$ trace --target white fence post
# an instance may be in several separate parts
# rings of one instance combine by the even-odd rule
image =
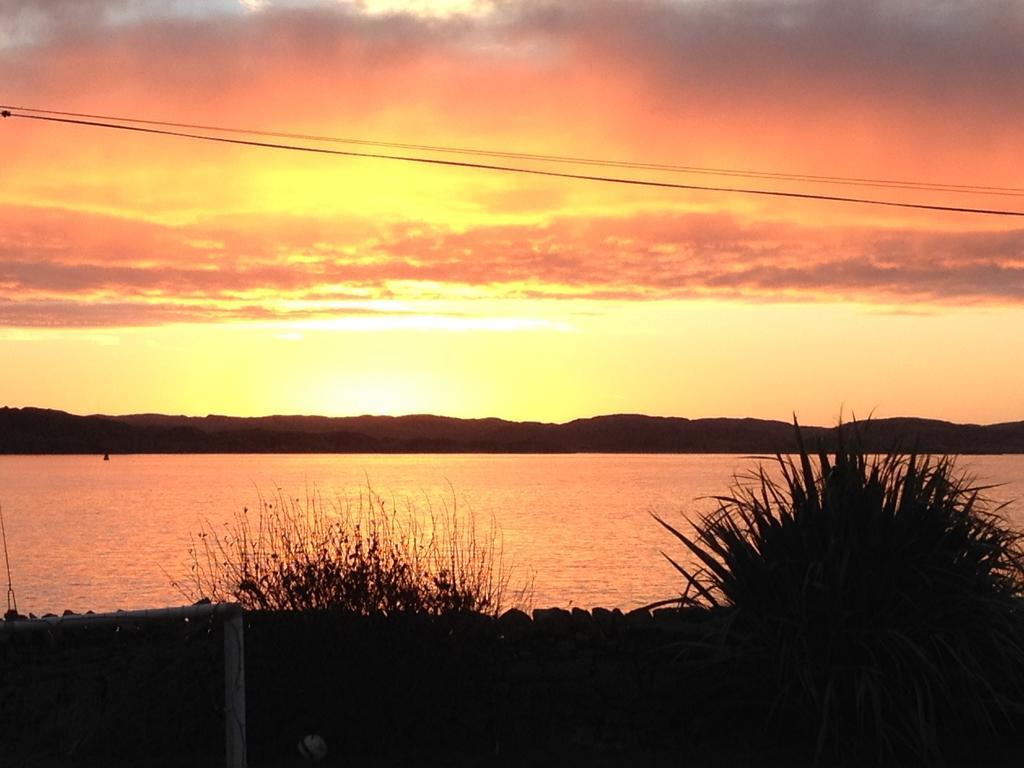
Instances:
[[[224,628],[225,693],[226,762],[227,768],[247,768],[245,677],[244,654],[244,629],[243,612],[238,605],[225,606]]]

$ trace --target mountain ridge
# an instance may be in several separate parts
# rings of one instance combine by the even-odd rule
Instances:
[[[580,452],[625,453],[785,453],[797,450],[794,425],[783,421],[745,417],[686,418],[632,414],[612,414],[576,419],[562,423],[531,421],[518,422],[493,417],[469,419],[431,415],[330,417],[305,415],[289,416],[236,417],[213,414],[201,417],[147,413],[112,416],[97,414],[82,416],[52,409],[1,407],[0,412],[0,454],[203,453],[561,453]],[[864,448],[871,451],[912,450],[927,453],[979,454],[1024,453],[1024,421],[979,425],[913,417],[892,417],[842,425],[845,440],[859,432]],[[801,426],[808,449],[835,450],[838,433],[834,427]]]

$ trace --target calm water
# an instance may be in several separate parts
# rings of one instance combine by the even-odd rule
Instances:
[[[257,493],[302,496],[314,485],[325,497],[356,498],[369,482],[377,493],[420,507],[455,502],[485,521],[492,514],[503,531],[505,558],[534,576],[536,606],[631,607],[676,594],[679,580],[659,551],[679,552],[672,539],[650,518],[651,511],[681,525],[684,515],[706,511],[709,503],[697,498],[725,491],[733,474],[753,466],[750,460],[736,455],[579,455],[547,456],[493,455],[370,455],[116,456],[108,463],[97,457],[0,457],[0,490],[18,606],[23,612],[100,611],[183,604],[184,599],[169,583],[186,572],[188,538],[206,521],[217,527],[245,507],[256,507]],[[1024,498],[1024,456],[991,456],[966,458],[961,465],[983,481],[1004,484],[989,494],[1000,499]],[[1016,524],[1024,525],[1024,502],[1008,512]]]

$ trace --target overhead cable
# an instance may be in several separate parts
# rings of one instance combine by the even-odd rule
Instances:
[[[127,119],[122,123],[19,112],[0,106],[3,116],[53,123],[93,127],[243,146],[302,152],[323,155],[405,162],[445,167],[473,169],[602,183],[654,188],[737,194],[858,204],[898,208],[997,216],[1024,217],[1024,211],[919,203],[792,191],[689,184],[657,180],[587,174],[419,156],[364,152],[208,135],[128,123]]]
[[[944,192],[955,192],[1005,196],[1024,196],[1024,188],[871,178],[804,174],[633,161],[459,147],[362,139],[177,122],[0,105],[0,109],[46,115],[112,122],[299,140],[463,155],[579,165],[650,170],[675,173],[831,184]]]

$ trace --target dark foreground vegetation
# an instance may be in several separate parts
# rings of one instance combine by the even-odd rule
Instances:
[[[772,474],[766,467],[738,482],[716,511],[700,520],[691,534],[663,522],[697,564],[691,568],[672,561],[686,581],[680,605],[716,615],[702,640],[716,647],[715,663],[723,669],[717,716],[727,718],[731,700],[753,706],[765,732],[779,743],[811,748],[818,759],[860,758],[871,763],[941,764],[947,757],[970,758],[993,753],[1024,724],[1024,561],[1020,532],[1011,531],[949,459],[892,454],[870,457],[857,447],[811,457],[802,445],[798,458],[779,457]]]
[[[504,563],[501,534],[494,521],[482,528],[472,513],[460,514],[455,500],[419,509],[383,498],[368,488],[354,500],[325,501],[317,491],[303,498],[289,498],[280,493],[272,500],[259,499],[257,508],[236,515],[232,524],[220,530],[208,526],[194,538],[189,549],[189,579],[175,584],[189,600],[236,602],[249,611],[339,611],[362,616],[481,614],[497,617],[508,604],[521,605],[529,601],[530,581],[512,584],[513,570]]]
[[[664,522],[683,552],[670,553],[681,575],[681,595],[637,611],[505,609],[523,599],[500,562],[500,540],[444,513],[411,518],[380,502],[341,510],[314,500],[274,500],[222,532],[205,531],[192,550],[192,595],[239,600],[247,607],[245,632],[250,758],[252,765],[299,764],[295,744],[307,732],[323,735],[333,765],[631,766],[636,765],[1018,765],[1024,744],[1024,560],[1020,541],[949,460],[903,455],[868,456],[857,444],[830,454],[801,452],[738,479],[715,513],[685,526]],[[0,717],[6,725],[5,765],[86,765],[179,754],[186,765],[221,761],[222,664],[217,623],[170,626],[127,623],[117,631],[7,636],[0,624]]]

